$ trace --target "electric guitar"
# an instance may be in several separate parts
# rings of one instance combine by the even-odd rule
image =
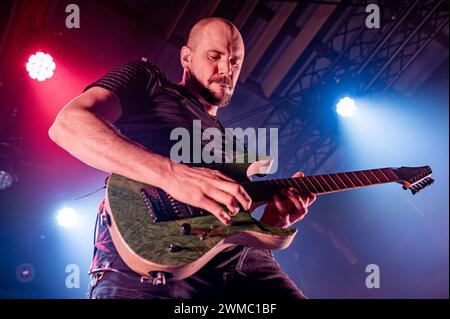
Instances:
[[[241,245],[263,249],[283,249],[289,246],[297,232],[296,228],[290,227],[285,229],[270,227],[253,218],[251,214],[242,210],[232,218],[232,225],[224,226],[215,216],[201,209],[177,201],[163,190],[112,173],[108,178],[105,202],[106,210],[100,221],[108,225],[113,242],[123,260],[130,268],[155,284],[163,284],[168,280],[178,280],[191,276],[222,250],[234,245]],[[368,186],[394,182],[402,184],[404,189],[410,189],[413,195],[434,181],[429,177],[432,172],[430,166],[416,167],[383,168],[291,178],[251,181],[250,176],[264,174],[270,166],[270,160],[264,159],[249,164],[241,163],[201,165],[213,169],[217,169],[241,183],[252,199],[254,203],[263,203],[269,201],[284,188],[292,187],[302,192],[310,192],[318,195],[347,190]]]

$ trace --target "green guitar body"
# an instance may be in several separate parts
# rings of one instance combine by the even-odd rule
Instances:
[[[194,207],[178,202],[162,190],[112,173],[108,179],[106,201],[107,223],[114,243],[120,255],[128,266],[143,277],[153,280],[156,284],[163,283],[167,280],[180,280],[193,274],[224,249],[234,245],[242,245],[262,249],[282,249],[289,246],[297,231],[295,228],[281,229],[267,226],[254,219],[249,212],[243,211],[232,217],[232,224],[228,226],[224,225],[213,215]],[[251,164],[235,163],[208,165],[201,166],[219,170],[238,181],[248,181],[249,168]]]

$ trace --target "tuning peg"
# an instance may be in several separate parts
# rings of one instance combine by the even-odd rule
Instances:
[[[434,181],[430,178],[427,178],[423,180],[420,184],[422,188],[426,187],[432,184],[433,182]]]
[[[419,185],[415,184],[417,185],[412,186],[412,189],[411,190],[413,195],[414,195],[418,192],[423,189],[423,187]]]

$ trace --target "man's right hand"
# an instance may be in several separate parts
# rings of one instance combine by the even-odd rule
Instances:
[[[219,171],[206,168],[194,167],[179,163],[172,163],[168,178],[163,184],[162,188],[174,198],[179,201],[206,210],[217,217],[224,225],[231,225],[231,216],[236,215],[239,211],[238,202],[245,210],[249,210],[252,204],[251,198],[241,185]]]

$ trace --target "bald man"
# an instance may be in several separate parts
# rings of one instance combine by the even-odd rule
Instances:
[[[254,208],[250,197],[241,185],[218,171],[190,166],[185,163],[176,163],[170,159],[170,150],[174,143],[169,137],[174,128],[185,128],[192,131],[194,120],[200,121],[202,129],[211,128],[224,129],[217,117],[218,110],[228,105],[234,92],[245,54],[244,42],[238,29],[230,22],[221,18],[207,18],[199,21],[192,28],[186,45],[182,47],[180,56],[183,72],[182,81],[177,84],[170,82],[157,66],[145,59],[120,66],[85,88],[83,93],[71,101],[61,110],[49,131],[49,136],[55,143],[86,164],[109,173],[114,173],[161,188],[177,200],[205,210],[216,216],[223,224],[230,225],[232,216],[239,211],[238,204],[249,211]],[[219,254],[194,275],[183,280],[169,282],[164,285],[154,285],[145,281],[128,267],[117,252],[106,225],[99,225],[94,257],[90,270],[91,278],[88,291],[88,298],[180,298],[184,299],[205,298],[304,298],[302,293],[277,264],[270,250],[261,250],[238,246],[228,248]],[[291,189],[286,189],[283,198],[277,196],[266,206],[261,222],[276,227],[286,227],[302,219],[315,199],[313,195],[300,194]],[[106,211],[102,202],[98,215]],[[224,159],[231,154],[218,154]],[[300,172],[293,176],[302,176]]]

